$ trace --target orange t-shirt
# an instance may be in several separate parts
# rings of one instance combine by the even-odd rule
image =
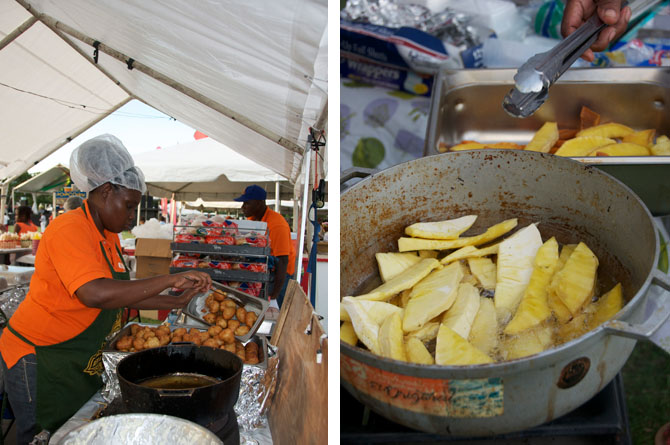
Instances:
[[[270,241],[271,255],[276,257],[288,255],[287,275],[293,275],[295,271],[295,263],[296,253],[291,240],[291,234],[289,226],[287,222],[281,214],[273,210],[268,207],[261,220],[267,223]]]
[[[83,285],[95,279],[113,277],[100,248],[101,241],[108,257],[115,270],[121,272],[125,271],[122,260],[119,256],[115,246],[120,246],[118,234],[106,231],[104,238],[99,232],[90,215],[86,201],[87,214],[81,209],[72,210],[55,219],[45,230],[35,259],[35,271],[31,279],[29,292],[10,320],[11,327],[24,337],[37,345],[50,345],[60,343],[75,337],[85,330],[98,316],[100,309],[86,306],[76,297],[75,292]],[[12,367],[19,359],[28,354],[34,353],[35,349],[5,329],[0,339],[0,352],[8,368]]]
[[[22,233],[35,232],[39,231],[39,229],[36,225],[31,222],[26,223],[18,222],[16,224],[20,229],[18,233]]]

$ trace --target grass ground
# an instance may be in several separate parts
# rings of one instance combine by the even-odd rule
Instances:
[[[670,421],[670,356],[658,347],[648,342],[639,341],[623,369],[623,376],[631,433],[634,444],[653,444],[655,435],[659,428]]]

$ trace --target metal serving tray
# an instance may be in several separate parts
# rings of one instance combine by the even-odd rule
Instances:
[[[228,255],[257,256],[269,256],[271,251],[269,246],[265,247],[260,247],[245,245],[221,245],[198,243],[180,243],[174,242],[170,244],[173,252],[179,252],[205,254]]]
[[[169,270],[170,274],[196,270],[209,274],[213,280],[250,282],[251,281],[266,282],[270,281],[270,272],[255,272],[247,270],[228,270],[208,268],[196,268],[174,267],[170,267]]]
[[[102,352],[104,353],[110,353],[128,355],[134,352],[128,352],[118,351],[115,346],[117,341],[122,337],[126,335],[130,335],[131,326],[135,324],[142,326],[153,327],[159,326],[154,324],[138,323],[128,323],[120,330],[110,338]],[[250,341],[256,343],[259,348],[259,363],[255,365],[251,365],[245,364],[245,366],[257,366],[267,370],[268,351],[267,340],[266,336],[258,335],[252,335],[251,337],[244,341],[238,338],[245,345]],[[190,325],[169,325],[171,331],[181,327],[189,329],[195,326]],[[195,328],[204,333],[208,328]]]
[[[248,333],[243,336],[234,336],[239,340],[244,343],[256,333],[263,322],[265,313],[270,305],[268,301],[245,293],[213,281],[211,285],[227,293],[229,298],[233,299],[246,310],[256,313],[257,319]],[[211,291],[203,293],[197,294],[189,303],[183,311],[188,316],[208,326],[212,326],[201,317],[206,313],[202,311],[205,307],[205,301]]]
[[[441,70],[437,76],[432,97],[424,151],[425,155],[438,154],[437,148],[440,141],[450,146],[465,140],[475,140],[479,142],[512,142],[522,144],[528,143],[535,132],[547,121],[556,121],[560,128],[578,128],[580,108],[585,105],[600,114],[603,122],[617,122],[638,130],[655,129],[658,135],[670,135],[670,68],[589,68],[568,70],[549,91],[549,98],[533,116],[524,119],[512,118],[502,109],[502,100],[514,84],[513,76],[517,71],[512,69],[468,70]],[[670,215],[670,156],[646,156],[642,157],[583,157],[574,159],[580,162],[594,165],[625,183],[640,197],[654,215]]]

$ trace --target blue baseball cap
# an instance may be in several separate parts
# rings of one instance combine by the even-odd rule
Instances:
[[[266,190],[257,185],[251,185],[246,188],[243,194],[239,197],[234,199],[234,201],[243,202],[254,200],[265,200],[267,196]]]

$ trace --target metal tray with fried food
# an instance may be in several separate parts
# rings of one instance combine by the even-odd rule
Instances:
[[[236,338],[244,343],[248,340],[257,332],[263,321],[265,313],[269,306],[268,301],[245,293],[233,288],[214,282],[210,291],[196,295],[183,310],[186,315],[209,326],[219,325],[225,328],[232,322],[240,322],[233,330]],[[248,330],[243,329],[237,332],[237,327],[246,326]],[[239,319],[239,315],[244,315],[244,323]],[[247,320],[247,313],[255,314]],[[230,309],[225,310],[221,308],[223,305]],[[236,305],[233,309],[231,301]],[[235,310],[234,315],[230,308]],[[245,310],[242,314],[240,309]]]
[[[654,129],[657,136],[670,136],[670,121],[667,117],[670,100],[670,67],[615,67],[601,68],[570,69],[552,86],[550,97],[533,116],[523,119],[514,118],[504,112],[501,102],[514,83],[515,69],[458,70],[442,69],[435,78],[425,142],[424,155],[434,155],[464,141],[487,143],[527,144],[545,122],[556,122],[560,128],[581,130],[581,109],[585,106],[601,115],[601,123],[612,122],[623,124],[635,130]],[[615,177],[633,190],[655,216],[670,214],[670,194],[666,179],[670,174],[670,156],[599,156],[573,157],[577,161],[591,165]]]
[[[190,326],[168,325],[170,324],[155,325],[143,323],[129,323],[111,337],[104,348],[102,353],[129,354],[146,348],[146,341],[141,344],[141,349],[135,349],[140,343],[134,344],[140,331],[151,331],[155,334],[149,336],[158,339],[158,345],[153,344],[149,347],[163,346],[164,344],[191,343],[200,346],[205,346],[225,349],[238,354],[245,364],[259,366],[263,368],[267,368],[267,341],[265,337],[260,335],[255,335],[243,342],[232,336],[226,337],[226,341],[218,337],[222,331],[213,326],[208,329],[201,329]],[[246,350],[254,348],[258,351],[256,359],[246,356]],[[161,343],[160,337],[162,332],[169,337],[169,341]],[[225,348],[225,344],[234,345],[234,350]],[[121,342],[129,342],[128,348],[118,343]],[[241,354],[240,346],[244,349],[245,353],[244,359]],[[247,346],[252,342],[257,344],[256,348]],[[142,339],[149,334],[139,335]]]

